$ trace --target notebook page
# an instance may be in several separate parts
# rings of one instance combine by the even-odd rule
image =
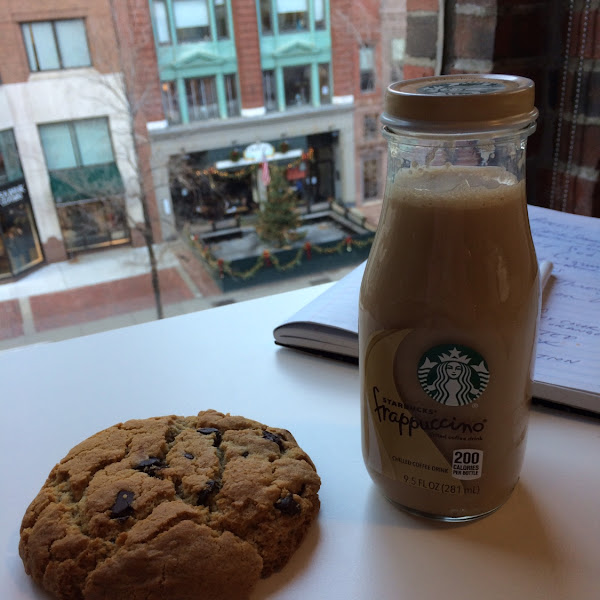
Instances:
[[[600,403],[600,219],[578,216],[530,206],[529,211],[532,232],[538,260],[549,260],[554,264],[553,273],[544,292],[534,377],[536,381],[573,390],[586,390],[591,397],[596,396]],[[564,401],[572,391],[558,389],[556,401]]]

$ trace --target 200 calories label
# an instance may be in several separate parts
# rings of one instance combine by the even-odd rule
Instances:
[[[466,480],[471,480],[480,478],[482,474],[483,458],[483,451],[472,449],[458,449],[453,451],[452,466],[452,476],[457,479]]]

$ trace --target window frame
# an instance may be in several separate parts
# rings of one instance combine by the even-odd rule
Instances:
[[[20,27],[29,67],[31,73],[74,69],[91,67],[93,63],[90,48],[85,18],[81,17],[74,18],[47,20],[20,22]],[[87,63],[73,66],[64,66],[64,59],[61,55],[61,47],[55,24],[68,21],[81,22],[84,37],[86,45],[87,57]],[[39,50],[36,46],[32,25],[37,24],[49,24],[52,29],[52,38],[59,66],[55,68],[42,68],[40,65]],[[29,44],[27,41],[27,36],[29,36]],[[35,69],[33,63],[35,63]]]
[[[365,201],[379,198],[380,193],[379,176],[379,170],[380,156],[370,154],[363,157],[361,162],[362,164],[362,196]]]
[[[219,97],[217,83],[217,79],[215,75],[208,75],[210,76],[184,78],[185,94],[189,122],[205,121],[219,118]],[[202,103],[190,102],[190,94],[192,99],[199,98],[214,99],[213,103]],[[208,82],[210,89],[206,88]],[[202,116],[203,111],[207,116]]]
[[[186,0],[152,0],[150,13],[153,26],[155,44],[159,47],[165,47],[177,45],[197,44],[227,41],[232,41],[234,31],[230,0],[199,0],[205,3],[208,24],[196,27],[207,31],[200,34],[197,39],[181,39],[180,31],[187,29],[191,31],[194,27],[178,27],[176,20],[176,11],[175,6],[177,2],[186,2]],[[156,8],[159,4],[164,7],[164,13],[159,21]],[[166,33],[167,39],[161,39],[160,32]]]
[[[371,43],[364,43],[359,48],[359,85],[361,94],[366,94],[375,92],[376,88],[376,52],[375,45]],[[371,55],[371,60],[372,64],[367,68],[363,68],[363,52],[367,51],[369,51]],[[366,85],[363,84],[363,77],[365,78]]]

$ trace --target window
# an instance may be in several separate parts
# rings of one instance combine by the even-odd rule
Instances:
[[[105,117],[71,122],[40,125],[40,134],[46,158],[48,169],[53,170],[110,163],[114,161],[111,141],[108,129],[108,121]]]
[[[275,74],[274,70],[265,70],[263,73],[263,85],[264,105],[267,112],[272,112],[278,110],[277,94]]]
[[[214,0],[214,4],[216,27],[217,39],[229,39],[229,34],[228,23],[227,8],[225,0]]]
[[[96,118],[83,120],[39,125],[39,132],[50,178],[50,182],[67,251],[74,251],[129,241],[130,236],[126,221],[123,196],[124,188],[114,157],[107,118]]]
[[[359,50],[360,85],[361,92],[370,92],[375,90],[375,61],[374,48],[368,45],[364,45]]]
[[[91,62],[83,19],[69,19],[71,20],[52,21],[25,23],[21,25],[22,32],[31,72],[91,66]]]
[[[123,193],[123,186],[115,161],[106,117],[76,121],[39,125],[40,137],[50,177],[51,186],[54,198],[57,203],[77,201],[102,196],[119,195]]]
[[[308,105],[311,101],[311,82],[310,73],[311,69],[310,65],[283,67],[283,73],[286,107],[290,108]]]
[[[325,63],[318,65],[319,81],[320,103],[322,105],[331,103],[330,73],[329,64]]]
[[[23,176],[13,130],[0,131],[0,279],[17,274],[43,261],[43,257],[36,227],[31,208],[27,188]]]
[[[315,30],[323,30],[326,28],[325,7],[325,0],[314,0],[314,12]]]
[[[262,35],[267,35],[273,33],[272,19],[271,4],[271,0],[260,0],[260,13],[261,31]]]
[[[363,161],[363,193],[364,199],[372,199],[378,197],[378,160],[375,158],[370,158]]]
[[[171,44],[171,38],[166,4],[164,0],[154,0],[153,4],[156,38],[159,45],[166,45]]]
[[[240,105],[238,96],[237,79],[235,74],[229,74],[224,76],[224,80],[227,109],[227,115],[231,117],[240,115]]]
[[[277,4],[278,24],[280,32],[303,31],[308,29],[308,11],[307,0],[276,0]]]
[[[215,77],[207,77],[195,79],[185,79],[186,96],[189,116],[190,121],[211,119],[219,117],[218,103],[217,96]]]
[[[202,41],[206,39],[210,39],[211,34],[210,30],[207,0],[173,0],[173,10],[177,39],[178,43],[197,42]]]
[[[403,65],[405,53],[405,38],[396,38],[391,40],[391,81],[398,81],[403,79]]]
[[[12,130],[0,131],[0,185],[20,179],[23,177],[15,139]]]
[[[162,83],[161,87],[162,101],[164,111],[168,121],[171,124],[177,124],[181,123],[181,116],[178,98],[176,83],[175,81],[167,81]]]
[[[370,140],[374,139],[378,137],[379,130],[378,125],[378,114],[370,114],[364,116],[363,125],[363,138],[366,140]]]

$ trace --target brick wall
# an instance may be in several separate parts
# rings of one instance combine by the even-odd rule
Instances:
[[[120,61],[119,68],[125,79],[129,104],[128,110],[133,125],[138,173],[143,195],[144,207],[151,225],[154,241],[161,241],[161,230],[157,203],[150,164],[151,150],[148,135],[148,122],[164,120],[157,59],[154,43],[151,19],[147,0],[110,0],[112,23],[118,37],[117,46]],[[132,235],[133,245],[141,245],[143,240],[134,228]]]
[[[535,204],[587,215],[600,216],[600,36],[600,0],[575,0],[571,3],[557,0],[448,0],[443,5],[445,13],[439,14],[439,0],[407,0],[408,19],[404,78],[427,76],[436,73],[493,72],[522,75],[533,79],[536,85],[536,104],[540,112],[537,133],[530,139],[528,151],[528,199]],[[444,23],[438,35],[440,20]]]
[[[264,103],[262,80],[262,72],[260,66],[260,49],[256,8],[256,3],[245,0],[232,0],[232,9],[237,59],[238,63],[238,74],[240,86],[241,105],[243,109],[249,109],[263,107]]]
[[[357,43],[353,31],[353,25],[351,17],[353,0],[330,0],[331,35],[332,41],[332,62],[333,96],[342,97],[354,94],[354,74],[358,64],[358,52]]]

